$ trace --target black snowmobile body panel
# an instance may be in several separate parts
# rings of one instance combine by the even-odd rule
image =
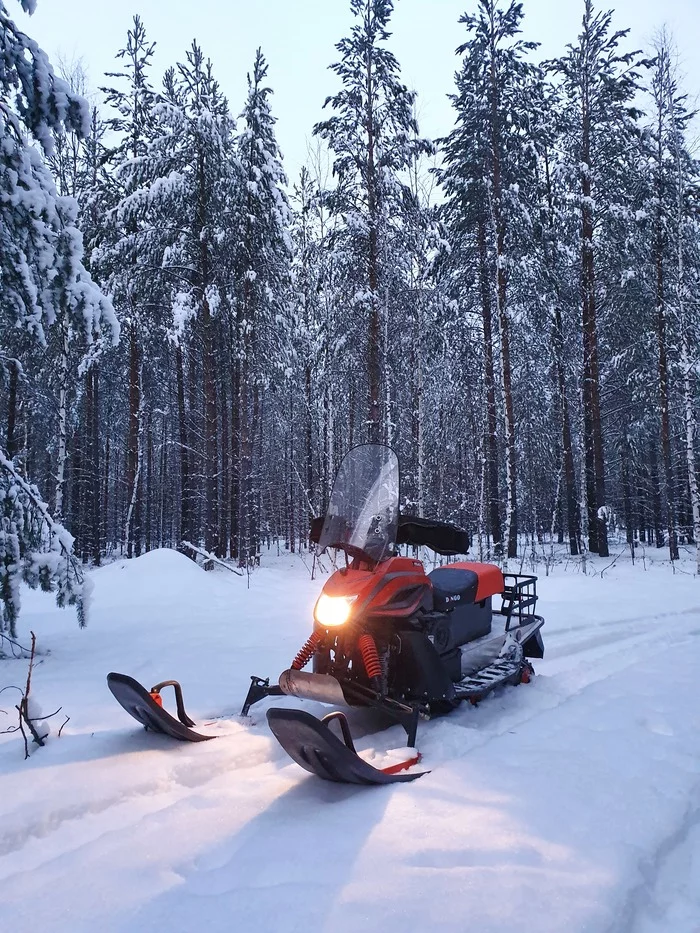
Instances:
[[[271,730],[282,747],[293,760],[307,771],[327,781],[365,785],[381,785],[412,781],[427,772],[389,774],[372,766],[357,755],[355,751],[333,733],[327,724],[301,709],[274,708],[267,711],[267,719]]]
[[[211,739],[216,737],[199,734],[189,727],[194,724],[185,713],[178,684],[176,690],[179,721],[155,702],[150,693],[139,682],[127,675],[111,672],[107,677],[107,685],[117,701],[130,715],[147,729],[167,735],[180,741],[199,742]],[[173,680],[159,686],[174,685]]]
[[[421,701],[452,701],[455,696],[453,681],[447,668],[433,643],[422,631],[403,631],[400,635],[400,647],[399,662],[396,666],[391,687],[392,692]]]
[[[526,658],[531,658],[540,659],[544,658],[544,644],[542,634],[539,628],[523,645],[523,653]]]

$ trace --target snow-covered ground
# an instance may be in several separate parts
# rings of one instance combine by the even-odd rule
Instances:
[[[171,933],[314,933],[420,933],[427,931],[498,933],[517,928],[544,933],[698,933],[700,924],[700,580],[661,565],[631,566],[620,561],[601,578],[560,570],[539,582],[547,655],[531,685],[501,690],[482,703],[420,727],[419,745],[430,773],[410,784],[370,789],[331,785],[309,776],[286,758],[267,730],[262,702],[246,724],[236,717],[252,674],[278,675],[305,640],[319,583],[295,556],[271,559],[250,582],[223,571],[208,574],[175,552],[159,551],[97,570],[90,626],[80,632],[71,614],[54,609],[48,596],[26,592],[20,627],[34,630],[46,654],[34,670],[34,692],[45,712],[61,705],[71,722],[25,763],[19,736],[0,738],[0,930],[9,933],[145,933],[164,928]],[[147,685],[172,676],[182,681],[189,714],[218,740],[187,746],[144,731],[116,704],[104,680],[112,670],[128,673]],[[363,748],[397,746],[404,740],[398,727],[373,735],[366,715],[353,718]],[[24,682],[26,662],[0,660],[0,685]],[[7,692],[0,707],[13,709]]]

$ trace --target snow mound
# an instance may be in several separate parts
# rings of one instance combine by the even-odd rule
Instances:
[[[167,548],[158,548],[131,560],[121,560],[103,569],[110,570],[116,568],[127,571],[132,580],[142,577],[150,578],[155,575],[180,579],[200,580],[205,572],[201,567],[189,558],[176,550]]]
[[[157,549],[134,559],[121,559],[91,573],[95,588],[96,611],[91,616],[95,619],[118,608],[127,613],[140,609],[158,609],[160,616],[163,604],[168,604],[172,611],[188,605],[194,607],[200,601],[211,597],[212,590],[217,591],[220,578],[214,580],[194,562],[182,554],[172,549]]]

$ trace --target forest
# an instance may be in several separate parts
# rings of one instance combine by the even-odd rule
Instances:
[[[12,21],[11,0],[0,0],[0,629],[14,631],[21,581],[57,590],[59,602],[81,603],[84,567],[162,547],[215,556],[251,572],[269,545],[298,552],[308,548],[309,521],[324,510],[337,465],[351,446],[369,441],[392,445],[402,462],[402,511],[452,522],[471,531],[475,556],[506,561],[553,540],[580,561],[587,553],[608,556],[612,545],[664,548],[673,562],[682,548],[700,546],[700,501],[697,484],[700,237],[700,165],[693,155],[693,110],[676,63],[673,37],[662,30],[651,48],[639,49],[614,13],[581,0],[581,29],[554,60],[540,61],[537,44],[521,37],[527,2],[475,0],[454,27],[453,123],[438,140],[423,138],[416,120],[416,94],[404,84],[391,39],[392,0],[350,0],[353,28],[328,51],[328,85],[320,94],[309,164],[288,180],[276,139],[274,98],[262,49],[250,64],[246,100],[230,102],[198,40],[160,77],[151,68],[156,37],[136,15],[92,104],[82,68],[53,69],[46,55]],[[18,0],[29,13],[37,0]]]

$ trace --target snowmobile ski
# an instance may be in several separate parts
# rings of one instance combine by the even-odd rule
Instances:
[[[199,742],[215,738],[215,736],[203,735],[192,730],[195,723],[186,715],[180,684],[175,681],[165,681],[157,684],[149,692],[139,682],[127,675],[113,672],[107,675],[107,684],[114,697],[127,712],[147,729],[167,735],[180,741]],[[160,692],[165,686],[172,686],[175,692],[178,720],[163,708]]]
[[[412,781],[428,772],[405,773],[404,769],[418,762],[416,756],[406,762],[383,769],[376,768],[361,758],[355,750],[346,718],[342,712],[334,712],[320,720],[303,710],[283,708],[272,708],[267,713],[267,719],[271,730],[287,754],[305,770],[327,781],[365,785],[379,785]],[[342,741],[329,729],[330,721],[338,720],[343,737]]]

